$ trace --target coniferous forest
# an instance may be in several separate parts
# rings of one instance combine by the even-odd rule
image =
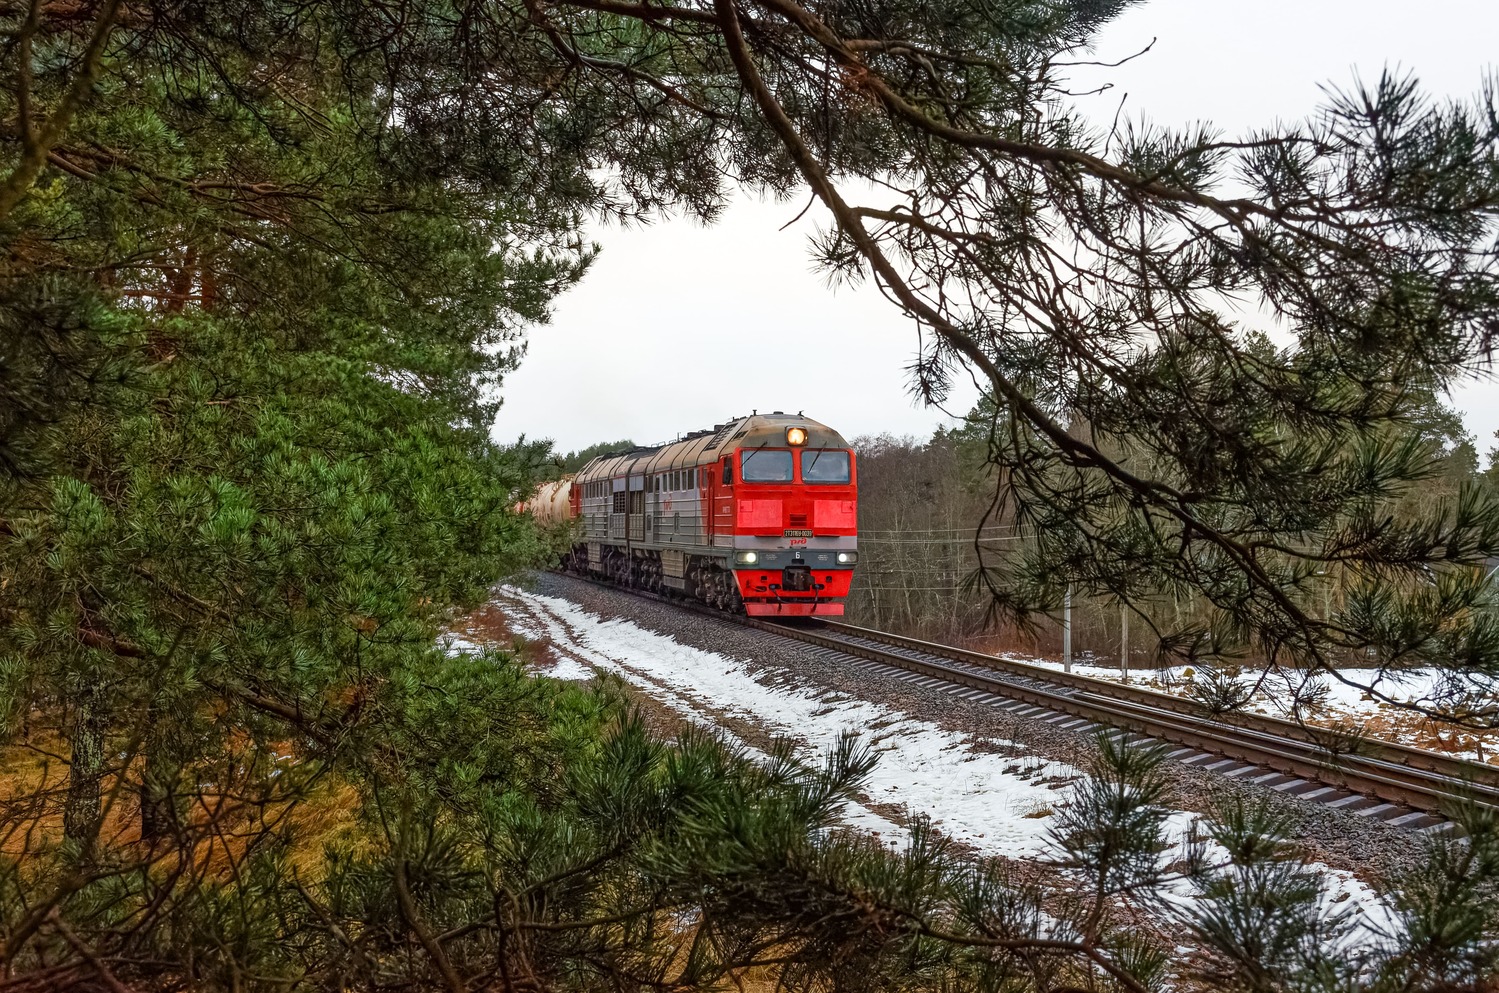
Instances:
[[[1061,627],[1054,613],[1035,613],[1018,625],[1013,617],[997,619],[983,573],[1004,576],[1023,558],[1036,553],[1038,532],[1019,523],[995,503],[996,475],[986,457],[990,409],[982,404],[956,429],[940,429],[928,438],[882,436],[859,438],[854,443],[861,456],[861,561],[850,615],[871,626],[949,642],[983,644],[1057,654]],[[1074,589],[1073,640],[1076,651],[1114,658],[1124,646],[1133,660],[1147,666],[1194,660],[1190,642],[1161,643],[1160,632],[1190,630],[1207,622],[1214,607],[1199,593],[1141,582],[1124,598],[1108,590]],[[1499,438],[1490,446],[1487,468],[1480,468],[1479,441],[1465,431],[1457,413],[1430,395],[1413,405],[1411,419],[1389,428],[1423,447],[1430,462],[1422,484],[1385,501],[1393,522],[1417,518],[1431,502],[1458,500],[1465,490],[1492,498],[1499,490]],[[1324,570],[1320,585],[1308,589],[1308,601],[1321,611],[1346,601],[1353,576]],[[1121,645],[1121,609],[1132,617],[1137,637],[1132,647]],[[1237,655],[1264,660],[1263,646],[1239,643]]]
[[[1324,105],[1247,137],[1126,125],[1102,135],[1071,111],[1065,71],[1128,0],[485,0],[20,1],[0,4],[0,725],[0,990],[828,990],[1162,990],[1176,956],[1115,912],[1163,900],[1160,756],[1101,744],[1089,779],[1055,829],[1066,893],[959,851],[922,821],[898,852],[835,827],[876,757],[850,739],[811,767],[782,749],[754,757],[701,730],[662,740],[608,679],[582,686],[532,677],[513,652],[444,653],[437,634],[500,580],[552,561],[559,541],[515,508],[548,466],[545,444],[497,445],[488,430],[525,342],[594,259],[586,225],[676,212],[712,222],[734,189],[817,198],[835,221],[816,248],[831,278],[873,282],[922,329],[917,393],[940,402],[956,377],[975,378],[985,397],[964,428],[919,447],[881,441],[864,457],[949,488],[931,533],[998,526],[1027,537],[930,581],[964,589],[961,617],[905,602],[910,626],[1049,623],[1063,597],[1141,611],[1140,645],[1205,665],[1245,654],[1312,673],[1356,657],[1375,667],[1440,666],[1451,678],[1432,715],[1478,731],[1499,727],[1499,594],[1484,565],[1499,553],[1499,492],[1439,403],[1446,385],[1487,369],[1499,330],[1499,107],[1494,86],[1447,104],[1399,72],[1328,91]],[[1210,836],[1230,857],[1174,867],[1201,895],[1179,919],[1196,989],[1442,991],[1494,989],[1499,970],[1499,822],[1488,808],[1454,809],[1466,837],[1427,840],[1423,859],[1385,886],[1396,924],[1379,942],[1354,944],[1267,809],[1217,810]],[[887,507],[890,533],[918,526]],[[1251,300],[1265,328],[1229,304]]]

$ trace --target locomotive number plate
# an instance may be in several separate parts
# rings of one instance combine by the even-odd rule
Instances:
[[[797,537],[804,538],[809,538],[815,535],[811,529],[788,529],[784,531],[783,536],[789,538]]]

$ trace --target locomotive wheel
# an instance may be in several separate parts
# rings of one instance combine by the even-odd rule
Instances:
[[[711,574],[712,583],[710,604],[717,609],[732,613],[740,612],[743,604],[732,572],[715,566]]]

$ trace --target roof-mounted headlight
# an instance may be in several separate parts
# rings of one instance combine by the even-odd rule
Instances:
[[[789,446],[796,447],[804,446],[808,440],[808,433],[806,429],[802,427],[788,427],[785,432],[786,442]]]

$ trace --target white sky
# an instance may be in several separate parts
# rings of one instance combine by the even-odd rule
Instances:
[[[803,410],[849,437],[884,432],[925,436],[947,417],[939,410],[918,408],[909,393],[906,369],[917,351],[916,327],[869,286],[830,288],[811,261],[807,238],[822,216],[815,210],[783,232],[807,201],[777,204],[741,199],[711,228],[672,218],[644,228],[599,227],[592,236],[604,249],[584,282],[556,302],[552,324],[533,329],[525,362],[505,383],[495,438],[550,437],[564,451],[627,437],[641,444],[663,441],[753,410]],[[1371,83],[1385,66],[1414,71],[1429,94],[1466,99],[1496,70],[1499,0],[1431,0],[1418,6],[1386,0],[1152,0],[1115,21],[1099,38],[1097,59],[1114,61],[1157,41],[1149,53],[1118,69],[1100,70],[1115,88],[1082,104],[1105,127],[1125,94],[1125,114],[1173,127],[1205,119],[1231,135],[1309,114],[1322,99],[1320,85],[1348,86],[1356,73]],[[1499,443],[1499,380],[1490,377],[1459,388],[1452,397],[1482,453]],[[947,410],[961,416],[977,394],[971,389],[956,391]]]

